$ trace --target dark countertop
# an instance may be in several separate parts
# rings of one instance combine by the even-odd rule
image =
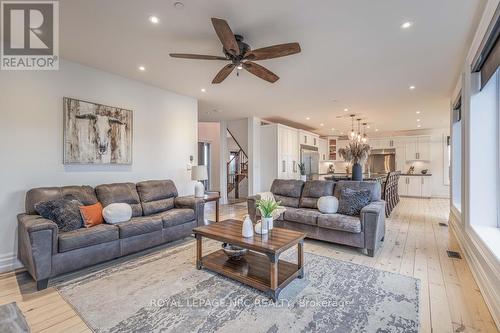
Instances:
[[[433,175],[429,173],[425,174],[417,173],[414,174],[402,173],[401,176],[431,176]]]
[[[328,176],[324,178],[326,179],[324,180],[350,180],[351,178],[351,174],[341,173],[335,173],[333,174],[328,174]],[[379,181],[381,182],[385,180],[387,176],[387,174],[372,174],[369,176],[365,174],[364,175],[363,180],[368,181]]]

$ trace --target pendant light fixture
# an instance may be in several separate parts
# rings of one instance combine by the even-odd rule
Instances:
[[[368,142],[368,138],[366,133],[366,129],[367,123],[363,123],[363,132],[362,143],[366,143],[365,144]]]
[[[357,141],[360,142],[361,142],[362,138],[361,130],[360,125],[361,118],[358,118],[357,121],[358,131],[356,137]]]
[[[355,115],[353,114],[350,115],[351,119],[351,126],[350,139],[353,140],[356,138],[356,134],[354,130],[354,119]]]

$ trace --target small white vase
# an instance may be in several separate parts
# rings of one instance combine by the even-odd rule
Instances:
[[[243,222],[242,229],[242,235],[244,238],[248,238],[253,237],[254,232],[253,228],[253,224],[249,216],[250,215],[245,215],[245,218]]]
[[[256,223],[255,228],[255,233],[263,235],[268,233],[268,229],[266,228],[262,228],[262,221],[258,221],[258,223]]]
[[[273,217],[269,217],[267,218],[262,218],[262,222],[264,226],[264,228],[266,228],[266,226],[269,231],[273,229]]]

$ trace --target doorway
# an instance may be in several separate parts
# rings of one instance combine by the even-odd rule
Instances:
[[[210,149],[210,143],[204,142],[198,142],[198,165],[205,165],[207,168],[208,179],[203,181],[202,182],[205,188],[205,189],[210,190],[211,180],[211,170]]]

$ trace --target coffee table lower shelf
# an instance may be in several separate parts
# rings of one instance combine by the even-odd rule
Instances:
[[[268,256],[250,250],[241,260],[228,260],[223,250],[219,250],[202,257],[201,266],[215,272],[238,281],[245,284],[253,287],[264,292],[275,301],[278,299],[280,291],[295,278],[302,278],[303,274],[303,267],[299,268],[298,264],[282,260],[278,260],[278,275],[277,288],[273,289],[271,285],[271,262]]]

